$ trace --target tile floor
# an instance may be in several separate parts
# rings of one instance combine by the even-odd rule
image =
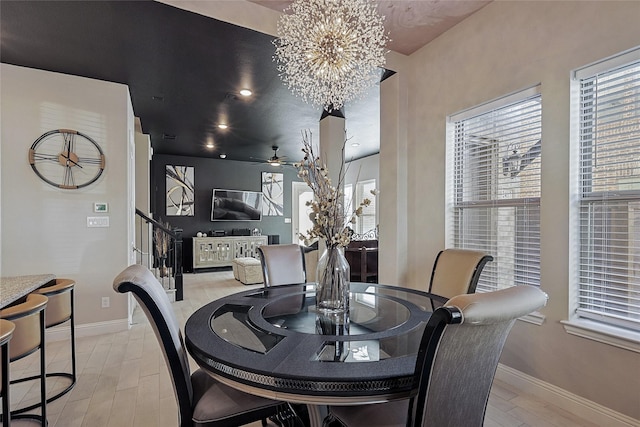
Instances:
[[[150,427],[177,426],[177,408],[168,372],[154,334],[141,310],[136,310],[134,317],[135,324],[127,331],[77,339],[77,364],[79,376],[77,384],[71,392],[48,405],[49,427]],[[587,420],[579,418],[552,404],[524,394],[507,384],[496,381],[493,386],[484,426],[497,427],[551,426],[582,427],[596,426]],[[173,303],[178,319],[183,325],[190,314],[205,303],[231,293],[262,285],[245,286],[234,280],[230,270],[185,275],[185,300]],[[47,359],[49,372],[70,369],[69,340],[47,343]],[[39,397],[38,382],[13,386],[11,390],[12,406],[25,404]],[[12,379],[36,373],[39,369],[38,353],[11,364]],[[64,380],[49,380],[48,389],[53,390],[62,386]],[[254,423],[250,427],[258,427],[261,423]]]

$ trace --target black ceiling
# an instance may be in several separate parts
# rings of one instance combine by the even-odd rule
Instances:
[[[129,86],[135,115],[140,118],[143,132],[150,135],[154,153],[217,158],[222,152],[231,160],[256,161],[265,160],[273,155],[272,144],[280,147],[278,153],[296,161],[300,156],[300,133],[309,128],[316,136],[321,108],[308,105],[292,94],[281,81],[272,58],[274,48],[271,36],[153,1],[2,1],[0,2],[1,62],[125,84]],[[377,152],[379,148],[378,114],[378,91],[376,86],[363,100],[345,106],[348,136],[352,136],[347,156],[357,158]],[[247,99],[239,95],[239,89],[249,87],[255,94]],[[230,127],[223,131],[216,126],[222,121]],[[212,140],[216,147],[212,150],[205,145]],[[351,142],[359,142],[361,147],[350,147]]]

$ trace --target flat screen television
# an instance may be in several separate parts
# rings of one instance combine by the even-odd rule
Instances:
[[[211,216],[211,221],[260,221],[262,214],[262,207],[263,197],[261,192],[233,190],[219,189],[213,189]]]

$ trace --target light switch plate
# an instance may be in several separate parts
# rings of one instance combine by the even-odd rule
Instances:
[[[88,228],[109,227],[109,216],[101,216],[97,217],[87,217],[87,226]]]

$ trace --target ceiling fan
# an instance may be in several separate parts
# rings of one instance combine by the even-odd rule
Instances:
[[[271,147],[274,151],[274,155],[270,158],[266,162],[275,167],[286,164],[284,160],[288,157],[286,156],[278,156],[277,153],[279,147],[275,145]]]

